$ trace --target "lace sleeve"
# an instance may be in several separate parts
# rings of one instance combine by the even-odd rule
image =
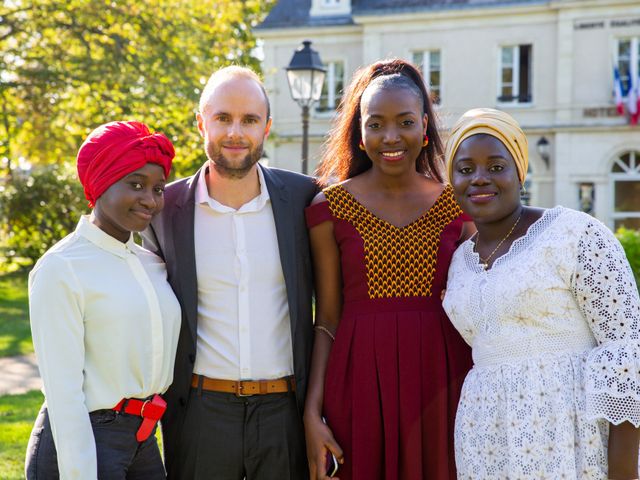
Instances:
[[[640,302],[634,278],[622,246],[607,228],[595,220],[589,220],[579,242],[577,264],[574,276],[574,290],[578,304],[599,345],[588,356],[586,370],[587,415],[590,419],[603,418],[616,425],[628,420],[638,428],[640,420]]]

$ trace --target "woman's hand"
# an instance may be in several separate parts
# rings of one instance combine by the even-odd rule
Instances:
[[[326,480],[330,478],[326,475],[328,467],[326,463],[327,455],[333,454],[341,465],[344,461],[343,452],[333,436],[332,432],[328,426],[323,422],[319,415],[309,415],[305,414],[304,422],[307,452],[309,464],[310,480]],[[339,477],[331,477],[335,480],[339,480]]]

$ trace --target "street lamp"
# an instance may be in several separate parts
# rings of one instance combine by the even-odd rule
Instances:
[[[289,64],[286,68],[287,75],[291,96],[302,108],[302,125],[303,129],[302,148],[302,174],[308,174],[308,137],[309,115],[310,108],[314,103],[320,99],[326,71],[318,53],[310,47],[312,41],[305,40],[301,46],[295,52]]]
[[[550,144],[548,140],[543,136],[537,141],[536,147],[537,151],[541,158],[544,162],[547,169],[549,168],[550,162]]]

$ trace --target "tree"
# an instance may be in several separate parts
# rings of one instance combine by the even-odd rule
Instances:
[[[626,229],[628,228],[621,227],[616,232],[616,236],[621,243],[624,249],[631,268],[634,274],[637,285],[640,291],[640,230]]]
[[[74,228],[77,217],[87,208],[73,169],[76,152],[86,135],[99,124],[115,120],[139,120],[168,135],[174,143],[177,153],[174,171],[179,176],[190,173],[205,160],[194,117],[201,89],[213,70],[229,64],[248,65],[259,71],[259,62],[253,54],[256,44],[252,30],[276,0],[65,0],[4,0],[0,6],[0,246],[8,257],[18,256],[34,259]],[[34,165],[33,174],[11,174],[22,158]]]
[[[2,254],[9,263],[16,258],[28,259],[32,264],[51,246],[74,229],[81,215],[88,210],[87,202],[84,198],[83,190],[76,178],[75,170],[64,164],[54,164],[44,167],[40,167],[30,174],[20,173],[13,175],[10,182],[0,188],[0,236],[4,237]]]
[[[252,30],[273,4],[274,0],[69,0],[5,0],[0,10],[0,156],[8,173],[21,156],[36,164],[72,162],[83,138],[97,125],[112,120],[139,120],[168,135],[177,147],[176,170],[181,174],[189,172],[202,162],[202,149],[193,118],[202,86],[210,74],[219,67],[235,63],[259,68],[259,62],[253,54],[256,45]]]

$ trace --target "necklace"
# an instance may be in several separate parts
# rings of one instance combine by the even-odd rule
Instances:
[[[475,250],[481,262],[481,266],[482,266],[484,270],[487,270],[489,261],[494,255],[505,241],[509,238],[518,224],[522,216],[522,209],[520,214],[515,222],[509,231],[500,241],[488,257],[484,258],[481,257],[477,249],[479,238],[479,232],[476,232],[476,240],[475,245],[476,249]]]

